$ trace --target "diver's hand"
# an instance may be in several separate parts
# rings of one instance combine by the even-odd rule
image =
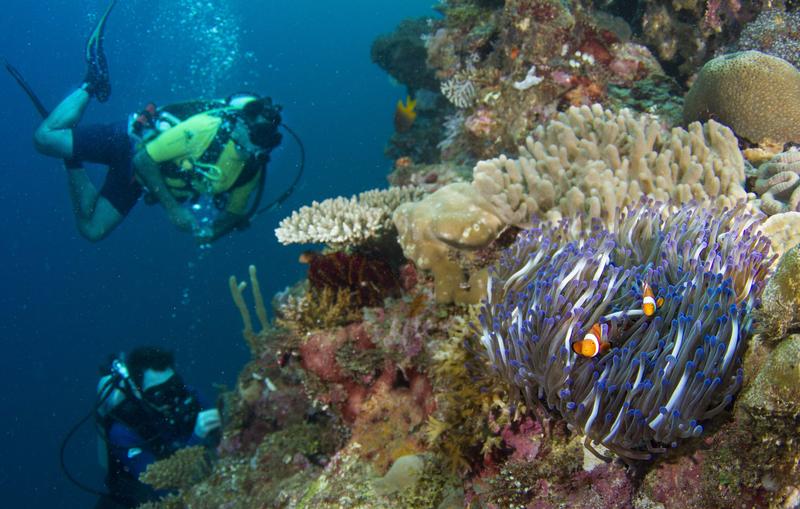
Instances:
[[[182,231],[189,232],[195,231],[199,226],[197,221],[193,214],[188,210],[179,206],[173,208],[166,211],[170,220],[176,227]]]
[[[221,417],[219,411],[216,409],[210,409],[198,413],[194,429],[194,434],[199,437],[204,439],[212,432],[220,428],[221,424]]]

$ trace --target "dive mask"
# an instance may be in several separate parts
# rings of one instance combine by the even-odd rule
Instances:
[[[278,131],[278,127],[281,123],[280,106],[273,104],[271,98],[267,97],[262,98],[251,94],[241,94],[228,98],[228,104],[241,109],[240,116],[244,121],[249,133],[249,141],[263,151],[270,151],[275,147],[280,144],[282,136]]]

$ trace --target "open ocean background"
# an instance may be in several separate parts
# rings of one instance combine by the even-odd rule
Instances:
[[[377,35],[391,31],[402,18],[433,15],[432,0],[376,1],[295,0],[291,2],[259,0],[120,0],[107,25],[105,46],[109,61],[113,92],[109,103],[89,105],[84,122],[117,121],[151,101],[161,104],[207,95],[225,96],[241,90],[258,91],[283,105],[283,120],[303,138],[307,152],[306,175],[300,187],[281,209],[261,215],[251,227],[202,250],[170,224],[160,207],[138,204],[126,220],[107,240],[93,245],[80,237],[75,227],[61,162],[35,154],[31,138],[40,118],[10,76],[0,77],[1,120],[0,197],[0,418],[0,506],[10,508],[87,508],[95,501],[69,483],[58,467],[58,449],[66,431],[92,409],[99,368],[109,355],[144,343],[174,348],[183,378],[214,398],[214,384],[234,385],[238,371],[250,355],[240,333],[242,323],[226,289],[229,274],[246,277],[248,264],[256,263],[266,297],[303,277],[305,267],[296,260],[304,247],[281,247],[273,234],[279,220],[310,200],[357,193],[373,187],[384,187],[391,164],[382,154],[391,132],[395,101],[406,96],[370,59],[370,45]],[[21,71],[50,109],[84,77],[83,45],[106,2],[91,0],[4,0],[0,28],[1,54]],[[95,430],[87,423],[69,445],[67,461],[74,476],[101,490],[103,477],[97,462]],[[272,154],[264,204],[284,190],[295,173],[299,152],[291,137],[285,135],[283,145]],[[92,173],[100,184],[105,173],[99,168]]]

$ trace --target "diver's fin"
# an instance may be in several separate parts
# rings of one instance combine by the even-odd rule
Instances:
[[[107,19],[116,3],[116,0],[112,0],[99,20],[93,31],[88,38],[85,49],[85,59],[88,67],[87,74],[85,79],[87,92],[101,102],[107,101],[110,95],[111,91],[110,81],[107,60],[103,48],[104,32]]]
[[[116,0],[112,0],[99,20],[93,31],[90,35],[87,41],[85,50],[86,52],[86,61],[89,62],[97,52],[98,48],[102,53],[102,46],[106,21],[107,21],[108,17],[116,3]]]

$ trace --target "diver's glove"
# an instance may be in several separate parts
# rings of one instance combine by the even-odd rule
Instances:
[[[194,429],[194,434],[203,439],[207,437],[212,432],[220,428],[221,426],[221,417],[219,411],[216,409],[211,409],[209,410],[205,410],[198,413]]]

